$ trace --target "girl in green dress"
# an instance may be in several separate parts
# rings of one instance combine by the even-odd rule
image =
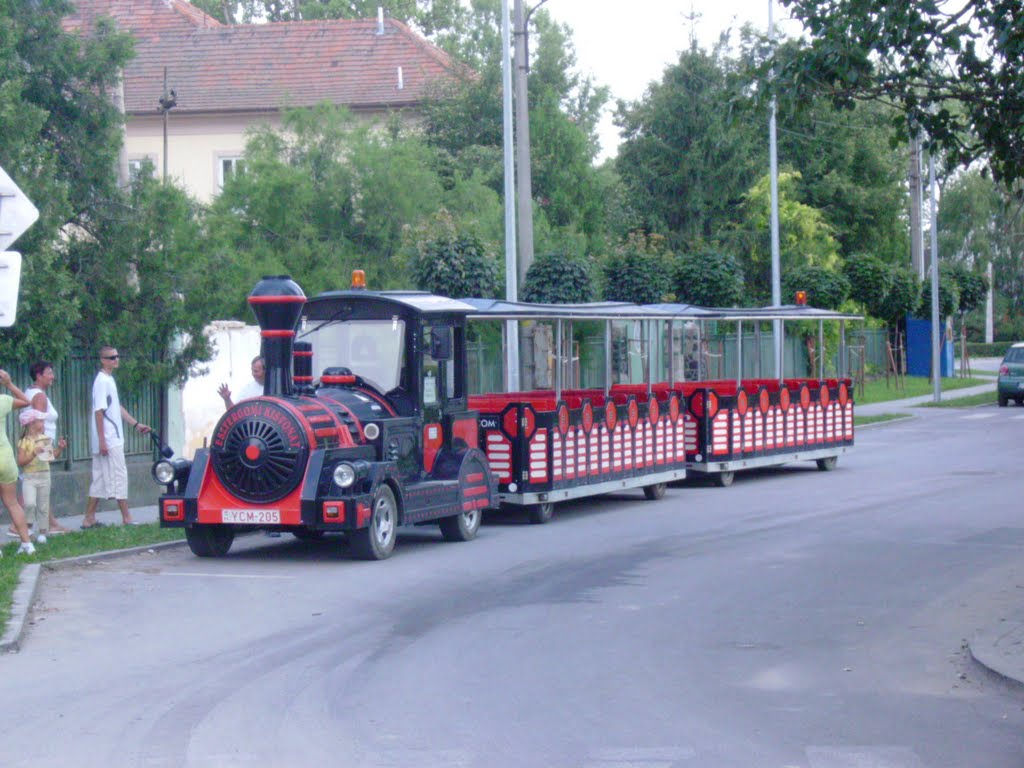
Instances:
[[[18,465],[5,429],[0,429],[0,498],[6,508],[21,541],[17,554],[35,554],[35,549],[29,538],[24,511],[18,500],[17,493]],[[25,394],[12,382],[10,374],[0,368],[0,384],[7,388],[11,394],[0,394],[0,423],[15,408],[19,409],[29,405],[29,401]]]

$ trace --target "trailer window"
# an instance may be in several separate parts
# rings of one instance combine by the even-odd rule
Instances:
[[[304,337],[313,344],[313,371],[322,371],[329,366],[345,366],[381,391],[386,392],[398,386],[405,357],[405,323],[397,317],[389,320],[366,320],[331,323]]]

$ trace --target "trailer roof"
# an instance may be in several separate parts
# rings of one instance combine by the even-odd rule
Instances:
[[[664,318],[664,314],[640,305],[622,302],[600,302],[577,304],[548,304],[510,301],[497,299],[485,299],[468,298],[460,300],[474,307],[476,311],[473,318],[502,319],[573,319],[579,320],[652,319]]]
[[[343,302],[367,302],[376,301],[395,304],[425,315],[450,314],[470,315],[476,311],[475,307],[465,302],[420,291],[373,291],[357,289],[322,292],[308,301],[306,306],[314,308],[312,315],[331,314],[332,307]]]
[[[862,320],[864,316],[817,308],[805,305],[782,305],[750,308],[739,308],[717,309],[713,311],[722,313],[717,319],[732,321],[757,320],[838,320]]]

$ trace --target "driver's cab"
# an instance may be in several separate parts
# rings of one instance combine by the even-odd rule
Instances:
[[[297,340],[311,342],[313,376],[321,376],[321,383],[339,378],[324,376],[324,371],[346,369],[360,386],[385,399],[393,412],[394,423],[380,425],[406,445],[411,437],[423,462],[416,461],[417,470],[430,474],[434,468],[434,459],[443,448],[456,449],[477,444],[475,415],[467,413],[465,337],[465,316],[474,308],[461,302],[421,292],[388,291],[380,292],[357,289],[322,293],[306,303]],[[409,452],[403,449],[405,474],[412,474]]]

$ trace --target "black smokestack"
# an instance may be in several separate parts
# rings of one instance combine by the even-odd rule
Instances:
[[[249,296],[248,301],[261,328],[262,350],[265,360],[266,374],[264,395],[286,396],[292,394],[292,348],[296,329],[306,298],[300,287],[287,275],[265,277],[259,281]]]

